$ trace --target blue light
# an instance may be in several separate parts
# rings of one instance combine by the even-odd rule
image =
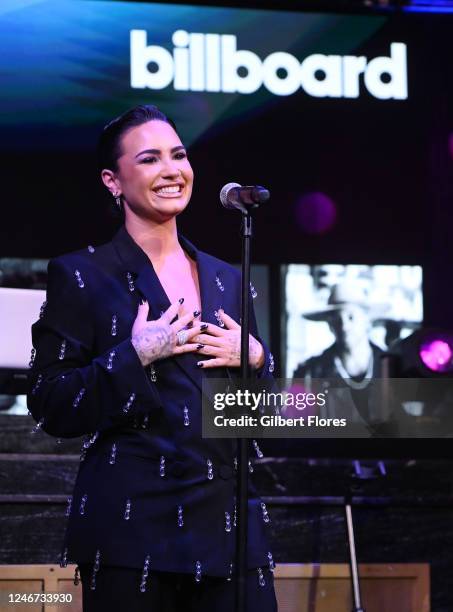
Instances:
[[[433,2],[429,2],[429,0],[412,0],[412,2],[408,5],[403,6],[403,11],[406,12],[429,13],[453,13],[453,0],[434,0]]]
[[[418,13],[431,13],[444,14],[453,13],[453,7],[425,6],[407,6],[403,8],[403,12]]]

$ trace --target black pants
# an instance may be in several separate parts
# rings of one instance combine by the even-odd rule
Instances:
[[[96,574],[95,589],[91,588],[93,565],[79,565],[83,591],[83,612],[167,612],[234,612],[235,592],[234,580],[205,576],[197,583],[193,575],[151,571],[147,579],[145,592],[140,591],[142,570],[123,567],[101,566]],[[263,568],[261,586],[257,570],[249,570],[247,580],[247,612],[277,612],[277,605],[275,596],[272,571]]]

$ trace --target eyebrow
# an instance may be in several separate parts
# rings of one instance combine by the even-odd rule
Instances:
[[[136,158],[145,153],[150,154],[155,154],[157,155],[161,153],[161,150],[157,149],[146,149],[136,154],[135,158]],[[179,150],[185,150],[185,148],[183,145],[179,145],[177,146],[176,146],[171,149],[171,153],[173,153]]]

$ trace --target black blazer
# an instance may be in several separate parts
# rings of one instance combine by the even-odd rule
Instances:
[[[150,319],[156,319],[170,304],[147,256],[122,226],[110,243],[67,254],[49,261],[47,297],[39,319],[32,327],[33,346],[36,352],[30,375],[29,410],[45,432],[63,438],[86,435],[73,495],[68,502],[68,521],[61,562],[94,563],[189,573],[228,577],[234,557],[235,525],[235,469],[236,440],[228,439],[203,439],[201,435],[201,382],[203,376],[222,377],[228,373],[222,368],[203,370],[195,366],[202,356],[191,353],[154,362],[154,367],[143,368],[129,337],[139,302],[144,296],[150,304]],[[221,307],[238,322],[240,314],[240,273],[230,265],[198,250],[180,235],[180,244],[197,263],[201,295],[202,321],[218,324],[215,311]],[[252,491],[249,506],[249,568],[269,565],[269,548],[265,534],[269,520],[267,509]],[[265,364],[257,376],[272,377],[273,358],[265,346]],[[258,336],[253,312],[251,334]]]

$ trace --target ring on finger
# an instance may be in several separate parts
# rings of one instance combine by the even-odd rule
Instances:
[[[185,330],[179,330],[181,331],[177,332],[177,345],[180,346],[184,345],[187,341],[188,337],[188,332]]]

